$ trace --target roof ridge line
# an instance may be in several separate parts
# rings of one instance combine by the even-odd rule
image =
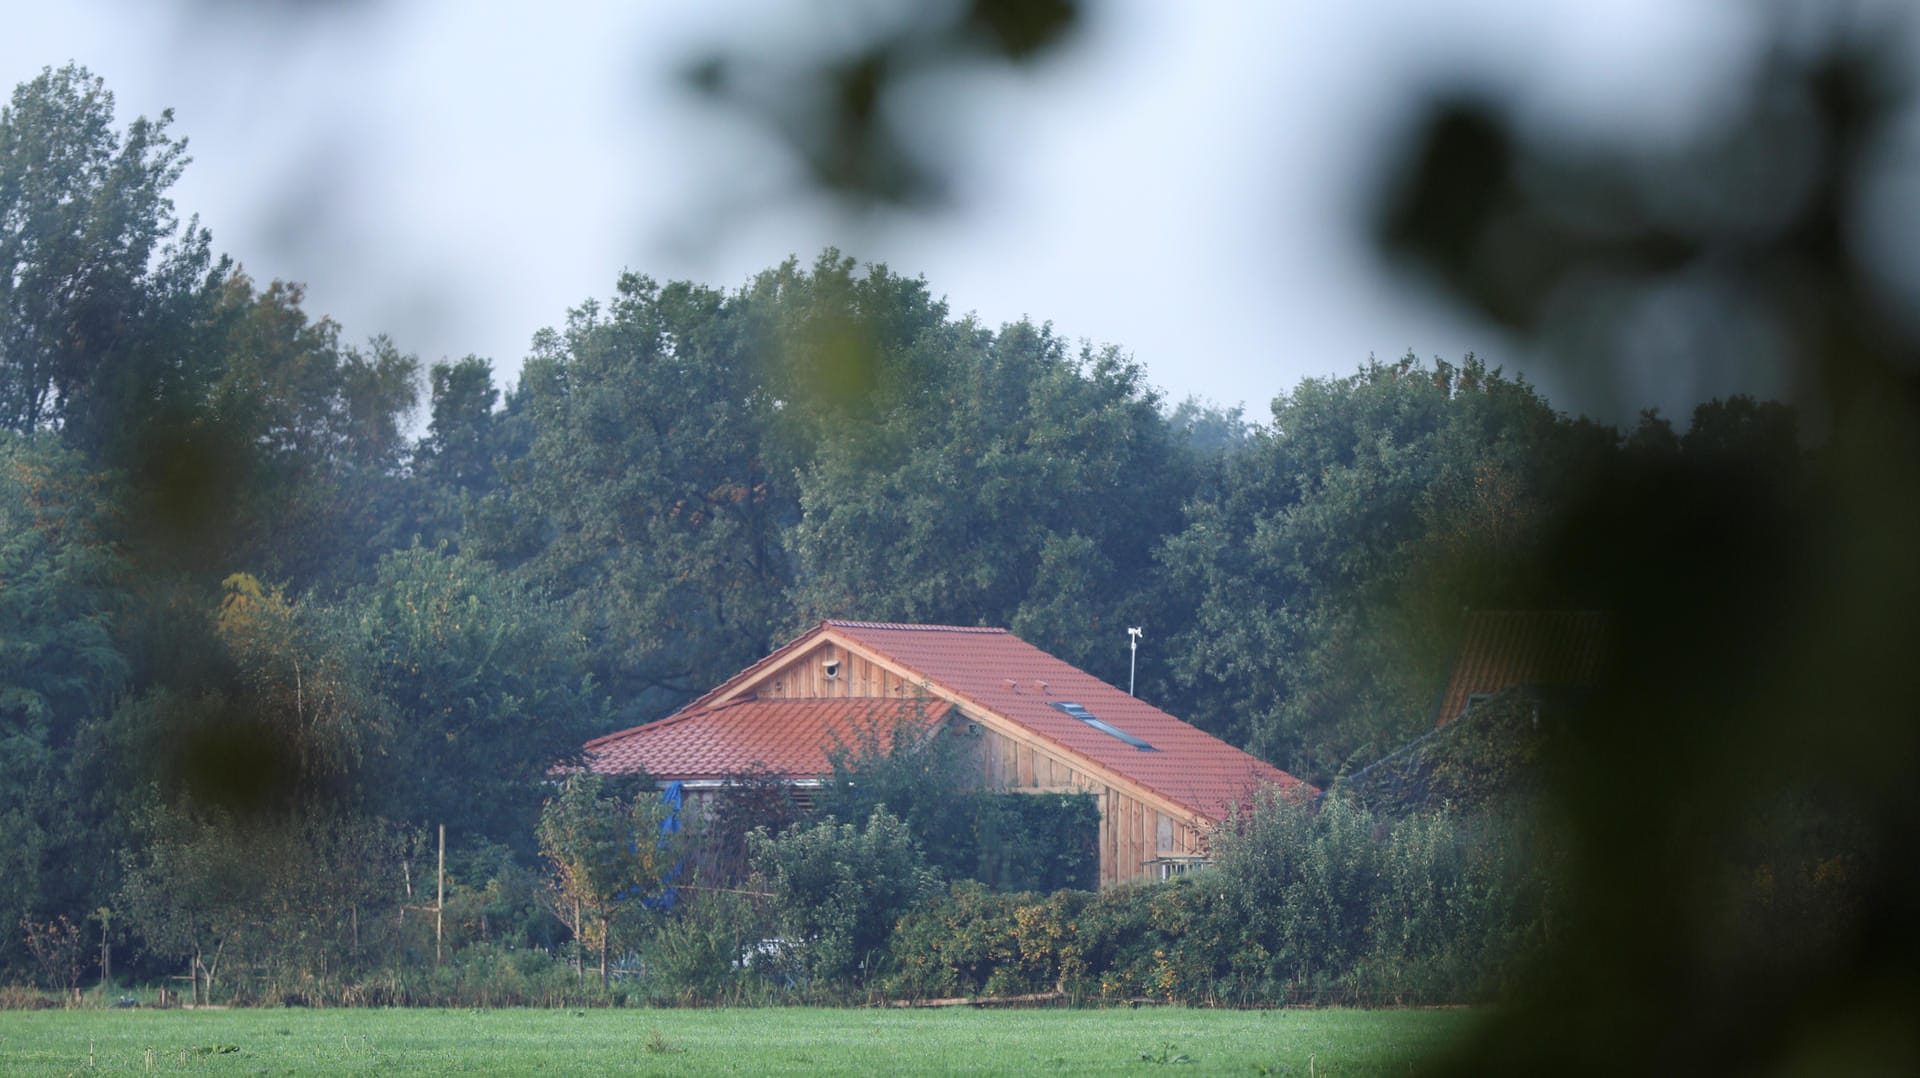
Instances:
[[[1010,630],[1004,627],[869,621],[845,619],[825,619],[824,624],[838,628],[920,631],[983,634],[1009,634]]]

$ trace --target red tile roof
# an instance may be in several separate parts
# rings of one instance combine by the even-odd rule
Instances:
[[[1261,786],[1312,792],[1310,785],[1091,675],[998,628],[902,625],[887,623],[831,621],[824,624],[875,653],[924,676],[930,682],[980,708],[1004,716],[1042,738],[1212,820],[1222,820],[1233,802],[1247,803]],[[1153,746],[1155,752],[1142,751],[1049,705],[1055,702],[1076,702],[1098,719]]]
[[[1435,722],[1441,726],[1459,717],[1473,697],[1520,686],[1547,688],[1587,688],[1598,684],[1605,662],[1609,619],[1604,613],[1587,611],[1473,611],[1467,615],[1460,649]]]
[[[639,766],[659,778],[721,777],[757,762],[782,775],[809,776],[826,773],[825,746],[832,743],[832,732],[860,715],[895,715],[912,701],[849,699],[744,701],[735,691],[827,634],[920,677],[936,692],[958,699],[970,710],[999,715],[1058,748],[1213,821],[1224,819],[1231,804],[1248,802],[1263,785],[1313,794],[1312,786],[997,628],[828,620],[782,647],[667,719],[588,743],[593,770],[604,771]],[[1055,702],[1078,704],[1094,718],[1153,747],[1148,752],[1052,706]]]
[[[757,770],[795,778],[819,778],[832,772],[828,752],[837,746],[856,746],[869,731],[885,750],[893,730],[902,722],[933,724],[945,716],[950,707],[939,700],[930,708],[910,699],[814,699],[746,700],[709,707],[685,709],[667,718],[595,739],[585,745],[591,771],[603,774],[644,774],[659,780],[718,780]]]

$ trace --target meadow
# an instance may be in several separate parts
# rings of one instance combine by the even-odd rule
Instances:
[[[1468,1011],[1287,1010],[1239,1011],[1147,1007],[1138,1009],[906,1011],[802,1008],[671,1010],[97,1010],[0,1012],[0,1074],[665,1074],[964,1074],[1210,1073],[1319,1075],[1406,1074],[1459,1038],[1474,1019]]]

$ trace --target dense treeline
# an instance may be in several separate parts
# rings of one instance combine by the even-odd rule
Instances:
[[[167,197],[188,158],[165,117],[116,129],[110,93],[71,66],[18,87],[0,123],[0,981],[70,969],[103,938],[153,972],[191,970],[197,991],[275,969],[321,980],[433,951],[425,930],[432,827],[449,829],[454,942],[489,954],[610,938],[577,904],[542,914],[545,777],[590,735],[663,715],[820,617],[1001,625],[1116,684],[1126,677],[1125,625],[1145,625],[1140,695],[1320,785],[1426,730],[1463,606],[1589,606],[1626,563],[1594,549],[1589,571],[1539,574],[1536,560],[1574,491],[1636,459],[1732,461],[1732,474],[1790,495],[1805,464],[1789,409],[1744,399],[1702,405],[1684,435],[1652,413],[1628,434],[1559,413],[1530,386],[1478,360],[1367,362],[1350,376],[1303,381],[1261,417],[1161,397],[1132,358],[1025,321],[993,328],[950,311],[927,284],[829,251],[724,290],[630,274],[538,336],[511,386],[479,356],[425,366],[384,337],[352,345],[288,283],[254,281]],[[741,941],[659,918],[687,954],[738,955]],[[876,842],[867,805],[814,841]],[[745,828],[737,844],[773,868],[782,854]],[[845,976],[862,954],[837,952],[814,972]],[[417,999],[396,981],[378,999]],[[538,986],[504,998],[555,999]]]

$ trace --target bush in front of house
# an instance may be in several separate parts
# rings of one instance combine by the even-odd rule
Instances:
[[[912,907],[938,891],[939,875],[929,868],[906,825],[884,808],[876,808],[861,827],[832,820],[791,829],[775,837],[758,831],[749,840],[756,873],[770,897],[774,923],[784,941],[783,949],[804,984],[825,990],[835,986],[862,987],[880,971],[888,956],[887,944],[895,923]]]
[[[960,881],[946,893],[914,909],[901,919],[891,941],[895,972],[886,985],[890,994],[915,999],[1036,994],[1056,990],[1072,951],[1074,915],[1094,897],[1090,892],[1063,890],[1052,894],[995,892],[975,881]]]
[[[639,986],[648,1003],[667,1006],[746,1005],[773,1001],[784,995],[788,983],[781,970],[768,966],[780,956],[766,953],[774,929],[764,902],[755,901],[757,896],[728,890],[690,890],[682,890],[674,911],[640,947],[645,971]]]
[[[1538,830],[1523,820],[1438,813],[1390,821],[1335,797],[1312,808],[1277,798],[1260,803],[1216,837],[1217,864],[1168,883],[1117,887],[1096,893],[996,894],[969,882],[907,914],[893,936],[892,994],[913,998],[1016,995],[1058,990],[1071,999],[1150,999],[1213,1005],[1469,1002],[1494,998],[1508,982],[1511,969],[1543,940],[1545,895]]]

